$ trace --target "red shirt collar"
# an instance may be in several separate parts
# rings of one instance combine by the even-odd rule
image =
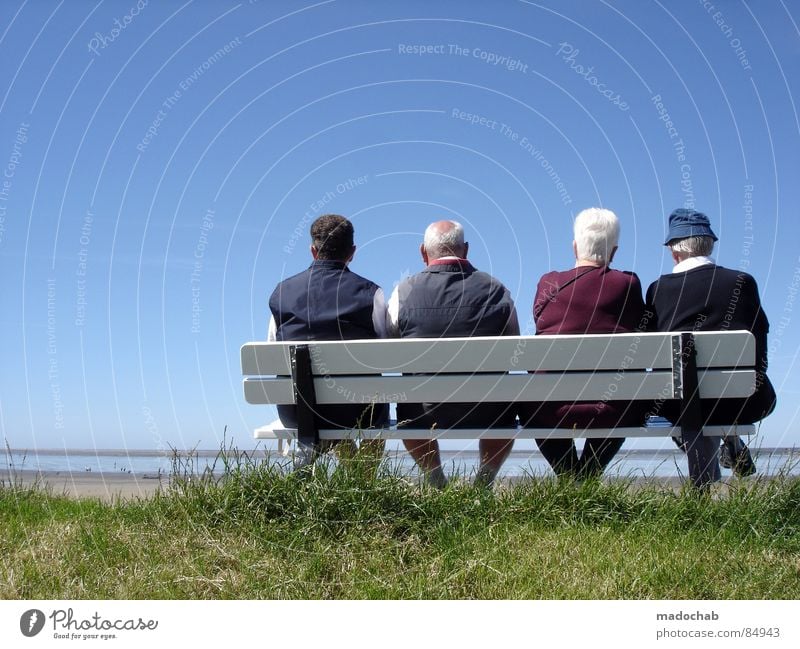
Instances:
[[[460,265],[468,265],[471,263],[466,259],[451,257],[441,258],[429,261],[428,264],[432,266],[437,265],[451,265],[455,264]]]

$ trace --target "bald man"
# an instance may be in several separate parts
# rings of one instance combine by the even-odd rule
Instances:
[[[489,274],[476,270],[467,259],[469,246],[465,240],[463,227],[456,221],[439,221],[427,226],[420,252],[426,269],[400,282],[389,299],[387,330],[389,337],[413,338],[519,335],[519,324],[514,304],[509,292],[501,283]],[[397,420],[409,428],[447,429],[452,428],[509,428],[512,435],[515,425],[515,412],[510,403],[479,403],[419,404],[397,403]],[[442,489],[448,482],[442,468],[439,446],[437,440],[404,440],[404,445],[425,475],[427,483]],[[480,464],[475,483],[490,487],[513,445],[513,439],[501,440],[480,439]]]

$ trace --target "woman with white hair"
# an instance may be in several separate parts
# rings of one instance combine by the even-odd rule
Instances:
[[[579,213],[575,219],[573,249],[576,264],[570,270],[549,272],[539,280],[533,310],[537,335],[552,334],[608,334],[632,332],[640,326],[644,310],[641,284],[635,273],[611,269],[610,265],[617,250],[620,230],[619,219],[611,210],[592,207]],[[550,402],[521,404],[520,420],[524,426],[536,428],[611,428],[617,426],[639,426],[643,424],[648,403],[616,401],[582,402]],[[580,458],[573,439],[536,439],[540,450],[557,475],[569,475],[580,478],[601,475],[623,444],[625,438],[587,439]]]

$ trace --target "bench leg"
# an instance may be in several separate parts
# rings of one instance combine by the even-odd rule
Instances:
[[[297,345],[290,348],[291,366],[296,408],[298,446],[319,446],[319,434],[316,423],[316,412],[317,408],[309,348],[307,345]]]
[[[687,456],[690,478],[694,486],[704,490],[708,488],[710,484],[719,480],[721,476],[719,465],[719,454],[720,438],[702,436],[702,430],[692,439],[691,434],[683,433],[687,448]]]
[[[706,491],[711,483],[718,481],[721,477],[719,463],[719,437],[704,437],[703,432],[703,421],[699,393],[694,336],[690,333],[681,333],[680,338],[680,359],[682,400],[679,424],[681,428],[682,439],[686,449],[690,480],[696,488]]]

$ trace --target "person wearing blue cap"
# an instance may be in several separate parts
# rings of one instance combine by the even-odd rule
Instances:
[[[664,244],[670,248],[675,265],[672,273],[663,275],[650,286],[646,294],[646,315],[649,331],[704,331],[749,330],[754,334],[756,345],[756,390],[749,398],[701,400],[704,423],[710,425],[752,424],[764,418],[774,410],[776,399],[775,391],[767,376],[767,338],[769,322],[762,308],[756,281],[750,274],[717,265],[711,255],[717,238],[706,215],[693,209],[682,208],[674,210],[669,218],[669,230]],[[748,448],[737,435],[724,437],[719,463],[739,476],[751,475],[757,471]],[[661,413],[674,424],[680,413],[680,403],[666,402]]]

